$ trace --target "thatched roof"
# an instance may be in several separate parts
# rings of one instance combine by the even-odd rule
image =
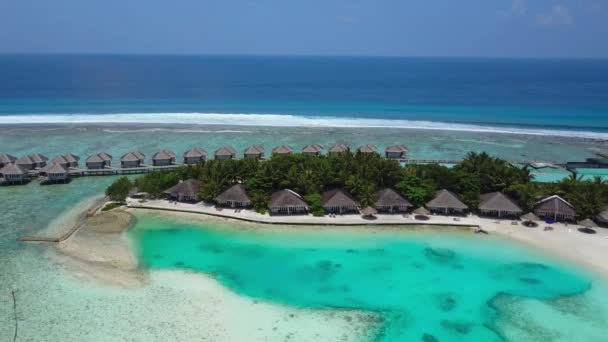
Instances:
[[[375,207],[396,206],[401,206],[412,207],[412,204],[406,199],[394,190],[389,188],[385,188],[376,192],[375,197]]]
[[[80,159],[80,157],[75,155],[71,153],[68,153],[64,155],[64,158],[70,163],[75,163],[79,161]]]
[[[254,145],[245,149],[243,153],[246,155],[261,155],[263,154],[265,150],[264,150],[263,146],[259,145]]]
[[[275,192],[271,195],[270,207],[304,207],[308,208],[308,205],[301,195],[289,189],[279,191]]]
[[[287,145],[281,145],[274,148],[273,147],[272,153],[275,154],[289,154],[293,152],[293,148]]]
[[[421,215],[426,216],[430,215],[431,213],[430,211],[423,207],[420,207],[413,211],[413,214],[417,215]]]
[[[29,156],[24,156],[19,158],[15,161],[15,164],[20,165],[33,165],[37,163]]]
[[[592,220],[588,218],[587,219],[580,221],[577,222],[578,225],[585,227],[594,228],[599,226]]]
[[[85,163],[95,163],[108,162],[112,160],[112,156],[106,153],[100,153],[89,156],[86,160]]]
[[[26,175],[27,171],[18,165],[14,164],[7,164],[1,169],[0,170],[0,174],[5,175]]]
[[[317,144],[312,144],[310,145],[306,145],[302,150],[303,153],[318,153],[322,152],[323,148],[321,145]]]
[[[329,147],[328,152],[333,153],[340,153],[347,152],[349,151],[349,147],[347,145],[343,144],[336,144]]]
[[[104,152],[99,153],[98,155],[102,160],[107,161],[111,161],[113,159],[112,155],[109,154]]]
[[[142,161],[146,158],[145,157],[142,152],[128,152],[122,156],[120,160],[125,162],[136,161]]]
[[[334,189],[324,192],[322,195],[322,205],[325,207],[356,207],[360,204],[348,193],[340,189]]]
[[[152,160],[170,160],[176,157],[175,153],[169,150],[166,150],[164,149],[154,154],[153,153]]]
[[[394,153],[400,153],[407,152],[408,150],[406,146],[400,144],[398,145],[394,145],[387,147],[386,146],[385,152]]]
[[[372,216],[377,214],[377,210],[369,206],[366,207],[359,211],[360,212],[362,216]]]
[[[200,181],[193,179],[190,179],[183,181],[172,187],[163,192],[173,197],[188,197],[192,198],[197,197],[200,190]]]
[[[59,174],[66,173],[68,172],[66,168],[62,165],[58,163],[51,163],[40,169],[41,174],[42,173]]]
[[[373,145],[369,144],[365,145],[364,145],[358,148],[358,151],[361,153],[377,153],[378,151],[377,147]]]
[[[63,165],[67,165],[70,163],[66,158],[65,156],[61,155],[54,157],[51,161],[51,163],[54,163]]]
[[[0,164],[7,164],[15,162],[17,159],[17,158],[9,154],[1,153],[0,154]]]
[[[186,158],[200,158],[207,155],[207,151],[201,148],[198,148],[196,147],[184,152],[183,157]]]
[[[43,163],[49,160],[48,159],[46,156],[36,153],[31,155],[30,154],[30,158],[36,163]]]
[[[540,218],[533,213],[528,213],[520,217],[521,220],[526,221],[540,221]]]
[[[480,197],[480,202],[478,206],[479,210],[490,211],[497,211],[508,212],[518,214],[524,212],[512,199],[500,192],[494,192],[492,193],[482,194]]]
[[[214,152],[215,157],[216,156],[232,156],[236,154],[236,150],[233,148],[229,146],[224,146],[219,148]]]
[[[216,202],[221,202],[234,201],[238,202],[247,203],[251,201],[248,195],[244,186],[240,183],[231,186],[226,190],[217,196],[215,199]]]
[[[451,192],[445,189],[438,191],[435,198],[428,202],[427,201],[426,208],[443,208],[450,209],[463,210],[468,209],[468,206],[461,201],[458,196]]]
[[[559,215],[563,215],[572,217],[577,216],[573,205],[557,195],[553,195],[543,199],[539,201],[535,204],[537,211],[548,212],[553,213]]]

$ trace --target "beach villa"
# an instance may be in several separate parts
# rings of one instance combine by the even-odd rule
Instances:
[[[389,188],[385,188],[376,192],[375,197],[375,209],[379,212],[393,213],[400,212],[407,212],[413,205],[406,199],[394,190]]]
[[[394,146],[390,146],[385,149],[385,157],[391,159],[405,159],[407,154],[408,150],[404,145],[392,145]]]
[[[321,145],[317,144],[306,145],[302,150],[302,153],[308,155],[318,156],[321,155],[323,148]]]
[[[574,206],[556,194],[545,198],[539,201],[535,204],[535,208],[534,213],[538,216],[542,218],[548,219],[552,219],[556,221],[574,221],[576,217],[576,212]]]
[[[264,148],[260,145],[254,145],[245,149],[243,153],[245,158],[249,158],[259,160],[263,158],[264,156]]]
[[[112,156],[106,153],[102,152],[102,153],[95,154],[88,157],[85,161],[85,163],[87,168],[92,170],[97,169],[103,169],[107,167],[110,167],[111,165]]]
[[[224,160],[235,159],[236,155],[236,150],[233,148],[229,146],[224,146],[219,148],[214,152],[214,156],[216,160]]]
[[[291,215],[296,214],[305,214],[309,211],[309,207],[305,200],[297,193],[289,189],[285,189],[280,191],[274,192],[271,197],[269,208],[270,213],[273,214]]]
[[[68,168],[77,168],[80,158],[74,154],[68,153],[69,154],[61,155],[57,156],[51,160],[51,163],[55,163],[60,165],[67,169]]]
[[[35,169],[36,164],[33,159],[29,156],[24,156],[20,158],[18,158],[14,163],[25,170],[31,170]]]
[[[69,173],[66,167],[60,164],[56,163],[52,163],[47,165],[41,169],[39,175],[42,176],[42,181],[55,182],[66,182],[69,178]]]
[[[334,189],[324,192],[322,195],[322,205],[325,211],[329,213],[337,213],[341,214],[346,213],[358,213],[359,209],[359,203],[348,193],[340,189]]]
[[[200,186],[201,185],[200,181],[193,179],[189,179],[184,181],[181,181],[176,185],[164,191],[164,194],[168,196],[171,199],[181,202],[199,202],[199,198]]]
[[[176,155],[172,151],[164,149],[160,151],[153,154],[152,159],[153,166],[167,166],[175,164]]]
[[[437,192],[436,197],[427,203],[426,206],[432,213],[436,213],[448,215],[453,214],[459,215],[463,215],[467,213],[469,209],[467,205],[460,200],[457,195],[445,189],[444,189]]]
[[[341,153],[345,153],[350,151],[350,149],[347,145],[343,144],[336,144],[329,147],[328,151],[329,154]]]
[[[8,164],[0,169],[0,176],[2,176],[4,183],[13,184],[23,184],[27,180],[28,176],[27,170],[20,166],[16,164]]]
[[[202,161],[206,160],[207,155],[207,151],[201,148],[196,148],[196,147],[184,152],[183,156],[184,164],[190,165],[194,165],[197,164]]]
[[[30,157],[33,162],[34,162],[34,168],[38,169],[43,167],[46,166],[48,159],[46,156],[36,153],[30,156]]]
[[[121,162],[121,167],[124,168],[134,168],[141,167],[144,162],[145,158],[144,154],[140,152],[130,152],[123,155],[120,160]]]
[[[273,147],[272,153],[273,155],[278,154],[276,155],[283,154],[289,154],[293,153],[293,148],[287,145],[281,145],[274,148]]]
[[[482,215],[500,217],[518,217],[524,212],[512,199],[505,195],[501,192],[492,192],[494,193],[481,194],[478,209],[480,214]]]
[[[368,145],[364,145],[358,148],[358,152],[361,153],[371,154],[376,153],[377,155],[378,151],[378,150],[376,146],[375,145],[367,144]]]
[[[0,153],[0,168],[1,168],[9,164],[10,164],[14,163],[17,159],[17,158],[11,155],[3,153]]]
[[[233,208],[245,208],[251,206],[251,201],[247,193],[245,188],[242,184],[238,183],[238,184],[233,185],[223,192],[218,195],[214,199],[218,206],[228,207]]]

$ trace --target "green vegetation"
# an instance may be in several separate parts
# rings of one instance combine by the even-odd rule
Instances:
[[[123,205],[122,203],[115,202],[105,205],[102,209],[102,211],[109,211],[114,209]]]
[[[324,215],[321,205],[321,193],[327,189],[340,188],[347,190],[364,206],[373,206],[375,192],[383,188],[393,188],[400,192],[416,206],[421,206],[434,197],[436,191],[444,188],[460,195],[466,204],[473,208],[477,207],[480,194],[496,191],[501,191],[510,196],[526,211],[532,210],[534,204],[542,197],[555,194],[560,195],[574,205],[580,218],[595,216],[608,202],[608,184],[598,179],[591,181],[583,181],[574,177],[558,183],[536,183],[527,168],[518,168],[501,159],[492,157],[485,153],[469,153],[463,161],[452,169],[439,165],[409,165],[402,168],[397,161],[384,158],[376,154],[346,153],[326,156],[313,156],[298,154],[274,156],[267,161],[261,162],[251,159],[217,161],[213,160],[203,162],[195,166],[185,166],[174,171],[154,172],[137,178],[135,184],[141,192],[148,192],[152,196],[160,196],[164,190],[176,184],[181,179],[195,178],[201,181],[201,199],[211,203],[215,197],[229,186],[238,182],[243,183],[248,190],[254,209],[259,212],[266,212],[272,191],[291,189],[303,195],[309,204],[314,215]]]
[[[106,189],[105,194],[113,201],[120,203],[125,203],[126,197],[127,197],[132,186],[131,181],[126,177],[121,177],[117,179]]]

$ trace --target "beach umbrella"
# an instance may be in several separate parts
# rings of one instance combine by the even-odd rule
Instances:
[[[377,214],[377,210],[369,206],[366,207],[360,211],[361,215],[364,217],[372,217]]]
[[[416,215],[418,215],[427,216],[431,214],[430,211],[423,207],[420,207],[412,212]]]
[[[587,219],[577,222],[578,225],[583,226],[583,228],[579,228],[578,231],[583,233],[590,234],[594,234],[597,232],[591,228],[595,228],[599,226],[592,220],[588,218]]]
[[[520,217],[521,220],[524,221],[539,221],[540,219],[539,217],[534,214],[535,213],[530,212]]]

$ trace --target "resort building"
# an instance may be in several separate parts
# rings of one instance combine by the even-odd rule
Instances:
[[[202,161],[206,160],[207,155],[207,151],[203,149],[199,148],[192,148],[184,153],[183,156],[184,160],[184,164],[190,165],[194,165],[199,163]]]
[[[222,160],[235,159],[236,155],[236,150],[233,148],[229,146],[223,146],[225,147],[221,147],[215,151],[214,155],[216,160]]]
[[[262,159],[264,156],[264,148],[260,145],[253,145],[244,150],[244,157],[258,160]]]
[[[468,206],[461,201],[458,196],[451,192],[445,189],[444,189],[437,192],[436,197],[427,203],[426,206],[430,211],[434,213],[446,214],[455,214],[462,215],[468,212]]]
[[[65,168],[76,168],[78,167],[78,163],[80,159],[79,157],[73,154],[69,153],[70,154],[61,155],[57,156],[51,160],[51,163],[54,163],[59,164]]]
[[[67,181],[69,177],[69,173],[66,167],[65,167],[60,164],[56,163],[52,163],[47,165],[41,169],[39,174],[43,177],[42,181],[57,182],[63,182]]]
[[[272,153],[273,155],[278,154],[276,155],[283,154],[291,154],[293,153],[293,149],[290,146],[286,145],[281,145],[274,148],[273,147]]]
[[[345,153],[350,152],[350,148],[347,145],[343,144],[336,144],[329,147],[328,151],[329,154],[341,153]]]
[[[413,205],[406,199],[394,190],[389,188],[385,188],[376,192],[375,197],[375,207],[378,212],[385,212],[389,213],[402,212],[407,212]]]
[[[18,165],[14,164],[7,164],[0,169],[0,175],[2,178],[2,183],[6,183],[11,184],[18,183],[22,184],[27,181],[28,177],[27,170]]]
[[[576,216],[576,212],[574,206],[559,196],[555,195],[543,199],[536,203],[534,213],[538,216],[542,218],[548,219],[552,219],[556,221],[574,221]]]
[[[272,194],[269,208],[271,214],[281,214],[285,215],[300,214],[305,214],[309,211],[309,207],[301,195],[291,190],[284,190],[278,191]]]
[[[492,193],[482,194],[480,197],[480,201],[478,206],[479,212],[482,215],[492,216],[499,217],[518,217],[524,212],[512,199],[500,192],[494,192]]]
[[[392,145],[394,146],[390,146],[385,149],[385,157],[391,159],[405,159],[407,154],[408,150],[404,145]]]
[[[169,198],[181,202],[199,202],[200,181],[193,179],[189,179],[184,181],[181,181],[176,185],[168,189],[164,192]]]
[[[17,158],[13,156],[8,154],[0,153],[0,168],[1,168],[9,164],[10,164],[14,163],[17,159]]]
[[[69,167],[69,163],[66,158],[62,155],[60,155],[55,157],[51,160],[51,164],[58,164],[65,168],[67,168]]]
[[[377,147],[373,145],[367,144],[368,145],[364,145],[358,148],[358,152],[361,153],[367,153],[371,154],[374,153],[378,153],[378,151]]]
[[[15,164],[26,170],[31,170],[35,169],[36,163],[30,156],[23,156],[25,157],[18,158],[15,162]]]
[[[251,201],[248,195],[244,186],[240,183],[232,186],[220,194],[214,199],[218,206],[221,206],[235,208],[243,208],[251,206]]]
[[[318,156],[322,154],[323,148],[321,145],[317,144],[306,145],[302,150],[302,153],[308,155]]]
[[[31,160],[35,163],[34,168],[41,168],[45,166],[46,166],[48,159],[46,156],[36,153],[32,155],[30,155]]]
[[[169,150],[164,150],[164,149],[160,151],[153,154],[152,159],[153,166],[165,166],[174,165],[176,156],[175,153]]]
[[[102,152],[88,157],[85,162],[87,168],[90,169],[103,169],[107,167],[110,167],[111,165],[112,156],[106,153]]]
[[[351,195],[344,191],[339,189],[336,189],[327,191],[322,194],[322,205],[325,210],[330,213],[337,213],[341,214],[346,213],[358,213],[359,209],[359,204]]]
[[[130,152],[123,155],[120,160],[121,162],[121,167],[124,168],[137,168],[142,166],[144,162],[145,158],[144,154],[140,152]]]

